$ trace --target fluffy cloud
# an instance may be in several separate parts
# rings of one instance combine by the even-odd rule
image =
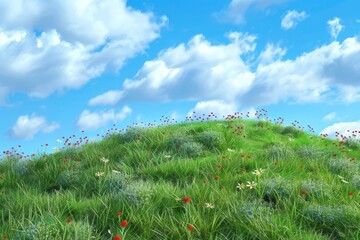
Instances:
[[[294,11],[288,11],[286,15],[282,20],[281,25],[282,28],[286,30],[293,28],[300,22],[304,20],[307,16],[305,12],[304,11],[300,13],[296,11],[292,10]]]
[[[228,7],[224,10],[219,13],[215,14],[215,17],[220,21],[229,21],[233,22],[237,24],[243,24],[246,22],[245,17],[247,11],[252,7],[254,7],[260,10],[263,10],[267,8],[272,5],[277,5],[285,3],[291,1],[289,0],[232,0]]]
[[[201,35],[197,35],[186,44],[181,44],[176,47],[161,51],[156,59],[146,62],[133,79],[126,79],[121,90],[113,90],[89,100],[90,105],[115,104],[121,101],[137,101],[166,102],[183,100],[188,101],[218,101],[245,109],[260,106],[264,106],[290,100],[300,103],[319,102],[341,102],[350,103],[360,100],[360,85],[358,79],[360,79],[360,61],[360,42],[355,38],[348,38],[341,43],[335,42],[320,47],[291,60],[281,60],[286,51],[278,46],[269,44],[260,54],[256,61],[257,67],[253,73],[243,59],[255,50],[255,36],[237,33],[229,33],[230,43],[222,45],[212,45]]]
[[[0,0],[0,61],[0,103],[4,104],[4,99],[9,92],[18,92],[27,94],[34,97],[46,97],[55,91],[80,88],[90,80],[102,74],[105,70],[116,71],[120,69],[126,60],[144,51],[148,44],[159,36],[159,30],[166,24],[167,18],[156,19],[152,13],[143,13],[126,6],[126,0],[82,1],[61,0],[47,1],[38,0],[28,1],[19,0],[9,1]]]
[[[354,134],[358,136],[352,136],[352,131],[356,131],[360,132],[360,121],[356,121],[358,122],[344,122],[336,123],[326,128],[319,133],[322,134],[328,134],[329,136],[329,138],[335,139],[336,137],[335,133],[338,132],[339,134],[338,139],[341,139],[341,135],[345,136],[346,137],[352,137],[356,139],[360,139],[360,137],[359,133],[356,133]]]
[[[343,28],[343,25],[340,24],[340,19],[336,17],[334,19],[330,20],[327,21],[328,24],[330,29],[330,33],[333,39],[336,39],[338,35]]]
[[[34,135],[40,132],[48,133],[51,132],[60,127],[61,126],[57,123],[53,122],[54,123],[48,123],[45,118],[41,116],[37,116],[34,114],[30,115],[32,116],[27,115],[23,115],[18,118],[15,124],[11,127],[10,132],[10,136],[16,139],[30,140],[33,139]]]
[[[122,120],[126,118],[131,114],[132,110],[128,106],[124,106],[120,112],[117,112],[112,109],[107,111],[97,112],[91,112],[88,110],[84,110],[81,114],[76,124],[77,128],[83,130],[95,130],[101,127],[107,126],[106,125],[110,122],[114,122]]]
[[[123,85],[125,89],[110,91],[95,97],[89,101],[89,105],[94,105],[115,104],[121,100],[148,101],[158,101],[165,102],[175,100],[210,100],[217,99],[232,100],[236,94],[246,92],[254,79],[254,75],[239,56],[255,50],[255,37],[251,35],[236,33],[229,33],[230,44],[224,45],[213,46],[201,35],[197,35],[186,44],[181,44],[177,47],[168,49],[160,53],[158,58],[151,61],[147,61],[138,72],[133,80],[127,78]]]
[[[190,110],[187,114],[188,117],[195,115],[199,116],[205,113],[205,117],[212,112],[217,116],[217,119],[222,119],[224,115],[225,117],[230,114],[233,115],[237,110],[237,108],[235,104],[226,102],[222,100],[214,100],[210,101],[204,101],[198,102],[194,108]],[[195,114],[193,114],[193,111],[195,111]]]
[[[336,113],[334,112],[331,113],[326,115],[323,119],[323,120],[328,121],[330,121],[334,119],[336,115]]]

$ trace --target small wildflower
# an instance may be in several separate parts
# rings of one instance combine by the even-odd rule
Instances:
[[[106,163],[110,160],[108,159],[107,159],[103,157],[102,156],[101,161],[104,161],[102,162]]]
[[[214,178],[217,182],[219,180],[219,176],[215,176]]]
[[[221,169],[223,167],[221,166],[223,165],[219,164],[218,163],[217,168]]]
[[[71,218],[67,218],[66,221],[66,222],[70,223],[72,221]]]
[[[228,148],[226,149],[231,152],[235,152],[236,151]]]
[[[348,193],[349,197],[353,197],[354,193],[355,192],[350,192]]]
[[[252,182],[247,182],[247,185],[245,185],[251,189],[255,187],[253,186],[256,186],[256,183]]]
[[[104,174],[104,172],[98,172],[94,174],[97,176],[103,176]]]
[[[183,200],[185,203],[189,203],[191,201],[190,197],[187,196],[183,198]]]
[[[203,184],[206,184],[208,182],[205,180],[203,180]]]
[[[122,216],[122,212],[117,212],[117,216]]]
[[[122,240],[121,236],[117,235],[114,237],[114,240]]]
[[[260,176],[263,172],[264,171],[260,168],[259,170],[256,170],[252,172],[252,174]]]
[[[243,190],[245,187],[243,183],[239,184],[241,183],[238,183],[237,188],[241,190]]]
[[[213,207],[215,206],[210,203],[205,203],[205,207],[210,208],[215,208]]]
[[[127,225],[128,227],[128,222],[126,220],[122,220],[124,221],[121,221],[120,225],[125,228]]]
[[[290,141],[294,141],[295,140],[291,138],[287,139]]]
[[[193,226],[192,225],[188,225],[190,226],[187,226],[187,230],[192,231],[193,230]]]
[[[307,193],[308,192],[304,189],[302,189],[301,192],[302,195],[306,195]]]

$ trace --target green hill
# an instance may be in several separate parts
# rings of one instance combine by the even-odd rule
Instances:
[[[126,133],[108,135],[102,141],[90,143],[74,148],[68,148],[50,155],[45,154],[24,162],[13,158],[5,159],[0,165],[0,207],[1,211],[0,234],[8,239],[80,239],[120,239],[116,234],[127,240],[195,239],[217,240],[234,239],[305,239],[360,239],[360,161],[360,145],[353,141],[340,142],[309,134],[293,127],[286,127],[266,121],[238,120],[188,123],[146,129],[138,128],[129,129]]]

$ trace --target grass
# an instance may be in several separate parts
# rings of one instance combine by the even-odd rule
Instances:
[[[129,128],[124,134],[112,129],[101,141],[78,144],[69,144],[69,139],[65,140],[63,149],[53,154],[39,154],[26,161],[12,155],[5,157],[0,165],[0,202],[1,216],[0,231],[4,239],[80,239],[124,239],[128,240],[159,239],[205,239],[209,240],[242,239],[287,239],[319,240],[332,239],[360,239],[360,207],[359,200],[360,180],[359,143],[350,140],[340,141],[306,133],[299,127],[284,127],[281,122],[246,120],[235,115],[219,121],[190,122],[153,128]]]

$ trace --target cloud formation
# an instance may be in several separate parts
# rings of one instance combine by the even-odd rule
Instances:
[[[337,37],[340,32],[343,28],[344,26],[340,24],[340,19],[336,17],[334,19],[330,20],[327,21],[328,25],[329,25],[331,37],[334,39],[337,39]]]
[[[328,121],[330,121],[334,119],[336,115],[336,114],[337,113],[333,112],[331,113],[330,113],[325,116],[324,116],[323,120]]]
[[[300,13],[294,10],[290,11],[288,11],[285,17],[282,19],[281,26],[284,30],[288,30],[295,27],[298,23],[302,21],[308,17],[304,11],[303,11]]]
[[[95,112],[91,112],[88,110],[84,110],[77,121],[76,126],[78,129],[85,130],[96,130],[109,124],[107,123],[120,121],[126,118],[131,114],[132,110],[128,106],[124,106],[121,111],[117,112],[113,109],[106,111]]]
[[[336,137],[336,132],[339,132],[338,139],[341,139],[341,135],[345,136],[346,137],[351,137],[355,139],[360,139],[360,135],[358,134],[354,134],[357,136],[352,136],[352,131],[360,131],[360,121],[355,121],[357,122],[344,122],[336,123],[330,126],[325,128],[324,130],[319,133],[322,134],[328,134],[329,136],[329,138],[335,139]]]
[[[161,51],[156,59],[146,62],[133,79],[126,79],[122,89],[110,91],[93,98],[89,101],[89,105],[114,105],[122,101],[142,101],[159,102],[182,101],[217,101],[222,104],[230,104],[232,111],[234,104],[239,108],[248,108],[274,104],[284,101],[292,101],[298,103],[340,102],[351,103],[359,100],[360,86],[360,67],[356,63],[360,62],[360,41],[356,38],[348,38],[341,43],[335,42],[320,47],[291,60],[282,60],[287,50],[269,43],[256,59],[257,67],[255,71],[251,71],[249,65],[243,59],[254,51],[256,46],[255,37],[251,35],[234,32],[228,35],[231,43],[220,45],[212,45],[201,35],[197,35],[186,44],[181,44],[176,47]]]
[[[291,0],[232,0],[228,7],[222,11],[214,15],[220,21],[230,21],[240,25],[246,23],[246,21],[245,16],[247,11],[252,7],[254,7],[259,10],[264,10],[270,6],[273,5],[278,5],[283,4],[290,1]]]
[[[32,114],[31,116],[27,115],[23,115],[19,117],[18,118],[15,124],[11,127],[10,132],[10,136],[13,138],[23,140],[30,140],[34,138],[34,135],[38,133],[38,132],[49,133],[55,130],[61,126],[57,123],[56,122],[50,123],[48,123],[46,119],[44,117],[40,116],[36,116],[36,114]]]
[[[159,36],[159,32],[168,20],[165,16],[158,20],[151,12],[143,13],[126,6],[126,0],[82,1],[61,0],[47,1],[34,0],[30,1],[6,1],[0,0],[0,66],[0,104],[3,104],[8,93],[25,93],[32,97],[44,98],[56,91],[79,88],[85,84],[91,79],[99,76],[105,71],[119,71],[126,60],[144,51],[148,44]]]

